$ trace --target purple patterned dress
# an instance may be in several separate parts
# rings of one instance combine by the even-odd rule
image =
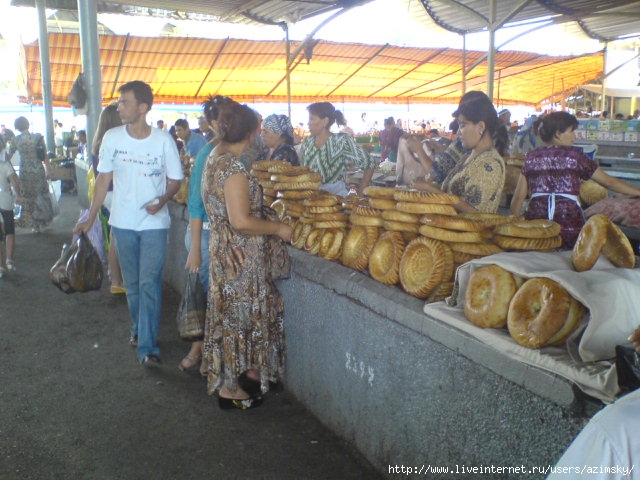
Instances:
[[[555,199],[555,209],[552,216],[553,220],[562,226],[561,235],[563,239],[562,249],[572,249],[585,220],[582,209],[577,200],[579,192],[581,181],[590,179],[598,167],[596,161],[585,155],[580,147],[556,146],[545,146],[533,150],[527,154],[521,173],[527,178],[528,192],[532,196],[525,214],[525,219],[532,219],[549,218],[550,203]],[[549,194],[556,194],[551,199]],[[566,197],[561,194],[569,195],[573,197]]]

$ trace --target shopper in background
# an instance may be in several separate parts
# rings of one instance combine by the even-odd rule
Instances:
[[[337,109],[329,102],[316,102],[307,107],[309,114],[309,129],[310,135],[302,142],[300,152],[300,163],[321,174],[323,179],[323,183],[320,188],[331,193],[343,196],[349,194],[345,182],[345,176],[347,168],[350,164],[354,164],[363,170],[363,176],[358,188],[359,194],[370,182],[375,168],[378,162],[359,146],[352,137],[344,133],[332,133],[330,129],[334,123],[345,124],[343,113]]]
[[[384,120],[384,129],[380,131],[379,138],[381,149],[381,163],[388,159],[391,162],[396,163],[398,158],[398,149],[400,139],[404,133],[403,129],[398,128],[393,117],[389,117]]]
[[[208,158],[203,175],[202,194],[207,214],[214,232],[210,244],[210,280],[204,352],[208,370],[208,390],[210,394],[217,392],[220,408],[252,409],[262,403],[262,395],[268,391],[270,381],[276,381],[284,374],[285,352],[283,321],[284,302],[271,277],[267,239],[268,235],[275,235],[287,242],[291,240],[292,228],[284,223],[264,219],[262,212],[262,188],[239,159],[250,145],[257,130],[258,117],[248,106],[231,103],[221,109],[217,122],[217,138],[220,142]]]
[[[174,125],[176,135],[183,141],[183,148],[179,152],[182,157],[195,157],[202,147],[206,145],[207,141],[204,136],[199,133],[192,132],[189,127],[189,123],[184,119],[177,119]]]
[[[10,264],[10,270],[15,270],[14,260],[13,262],[15,243],[14,202],[12,187],[16,195],[15,203],[20,205],[23,200],[18,177],[15,172],[11,163],[6,160],[6,145],[3,136],[0,136],[0,246],[0,278],[4,277]]]
[[[16,119],[14,124],[19,133],[12,142],[7,154],[8,162],[16,152],[20,153],[19,175],[23,198],[23,206],[20,220],[18,222],[18,227],[32,228],[33,232],[39,233],[42,228],[53,220],[53,207],[50,195],[48,179],[50,168],[49,160],[46,154],[46,146],[42,135],[29,133],[29,122],[26,118],[21,116]],[[7,266],[13,269],[13,259],[7,259]]]
[[[114,102],[105,107],[100,115],[98,123],[92,144],[91,159],[95,177],[97,178],[98,174],[99,154],[105,132],[122,124],[118,111],[118,105]],[[123,280],[119,261],[118,257],[115,237],[109,228],[108,271],[111,283],[110,292],[115,295],[122,294],[126,292],[123,284]],[[103,208],[106,209],[105,215],[108,220],[112,208],[113,186],[113,181],[108,185],[108,190],[103,203]]]

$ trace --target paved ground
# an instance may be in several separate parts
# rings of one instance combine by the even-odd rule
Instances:
[[[128,317],[125,298],[109,295],[106,281],[101,291],[66,295],[50,284],[49,269],[59,255],[62,244],[70,240],[72,227],[80,212],[76,198],[64,194],[61,203],[61,214],[40,234],[19,230],[15,258],[18,271],[0,281],[0,479],[126,480],[133,479],[373,479],[382,478],[352,448],[325,428],[289,393],[270,394],[262,408],[245,412],[219,410],[214,399],[205,394],[205,383],[198,375],[179,372],[176,366],[189,347],[177,337],[174,320],[180,295],[166,287],[160,336],[163,364],[159,369],[145,369],[136,363],[134,351],[128,344]]]

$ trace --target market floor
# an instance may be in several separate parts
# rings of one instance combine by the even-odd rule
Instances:
[[[174,321],[180,295],[166,286],[160,336],[163,364],[152,370],[139,365],[128,342],[129,323],[125,297],[110,295],[106,280],[101,291],[65,295],[49,282],[49,269],[58,257],[63,243],[70,241],[72,228],[81,211],[75,196],[62,195],[60,215],[39,235],[20,228],[17,233],[15,259],[17,271],[0,280],[0,479],[128,480],[133,479],[375,479],[382,478],[358,453],[322,425],[289,392],[270,393],[263,406],[251,411],[220,411],[214,398],[206,395],[204,380],[197,374],[181,373],[176,367],[189,346],[177,337]]]

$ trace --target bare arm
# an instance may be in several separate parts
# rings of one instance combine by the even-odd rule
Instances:
[[[520,215],[521,213],[525,198],[527,197],[528,192],[528,188],[526,178],[524,175],[520,174],[518,179],[514,193],[511,202],[510,207],[512,215]]]
[[[17,199],[17,203],[22,203],[23,199],[18,177],[15,172],[9,176],[9,180],[16,194]]]
[[[245,234],[254,235],[277,235],[285,241],[290,243],[293,230],[290,226],[280,222],[276,222],[263,219],[250,215],[249,188],[249,183],[247,177],[241,174],[233,174],[225,181],[224,188],[224,192],[227,212],[231,226],[237,231]]]
[[[192,273],[197,273],[201,264],[201,239],[202,227],[203,223],[201,218],[192,218],[189,220],[190,232],[191,246],[185,266],[185,269]]]
[[[603,186],[618,193],[637,196],[640,196],[640,189],[634,187],[620,179],[611,176],[606,173],[600,168],[598,168],[591,178],[598,183]]]
[[[107,173],[100,173],[96,179],[94,190],[94,196],[90,208],[89,215],[86,221],[79,223],[75,226],[73,232],[79,234],[88,232],[92,226],[103,203],[113,176],[112,171]]]
[[[412,136],[406,136],[406,144],[409,149],[411,153],[415,154],[418,158],[423,167],[427,173],[431,173],[433,166],[433,159],[427,154],[422,146],[422,143],[416,138]]]
[[[156,213],[178,192],[180,185],[180,180],[175,180],[167,178],[167,185],[166,190],[164,195],[158,197],[159,203],[145,207],[147,212],[152,215]]]

